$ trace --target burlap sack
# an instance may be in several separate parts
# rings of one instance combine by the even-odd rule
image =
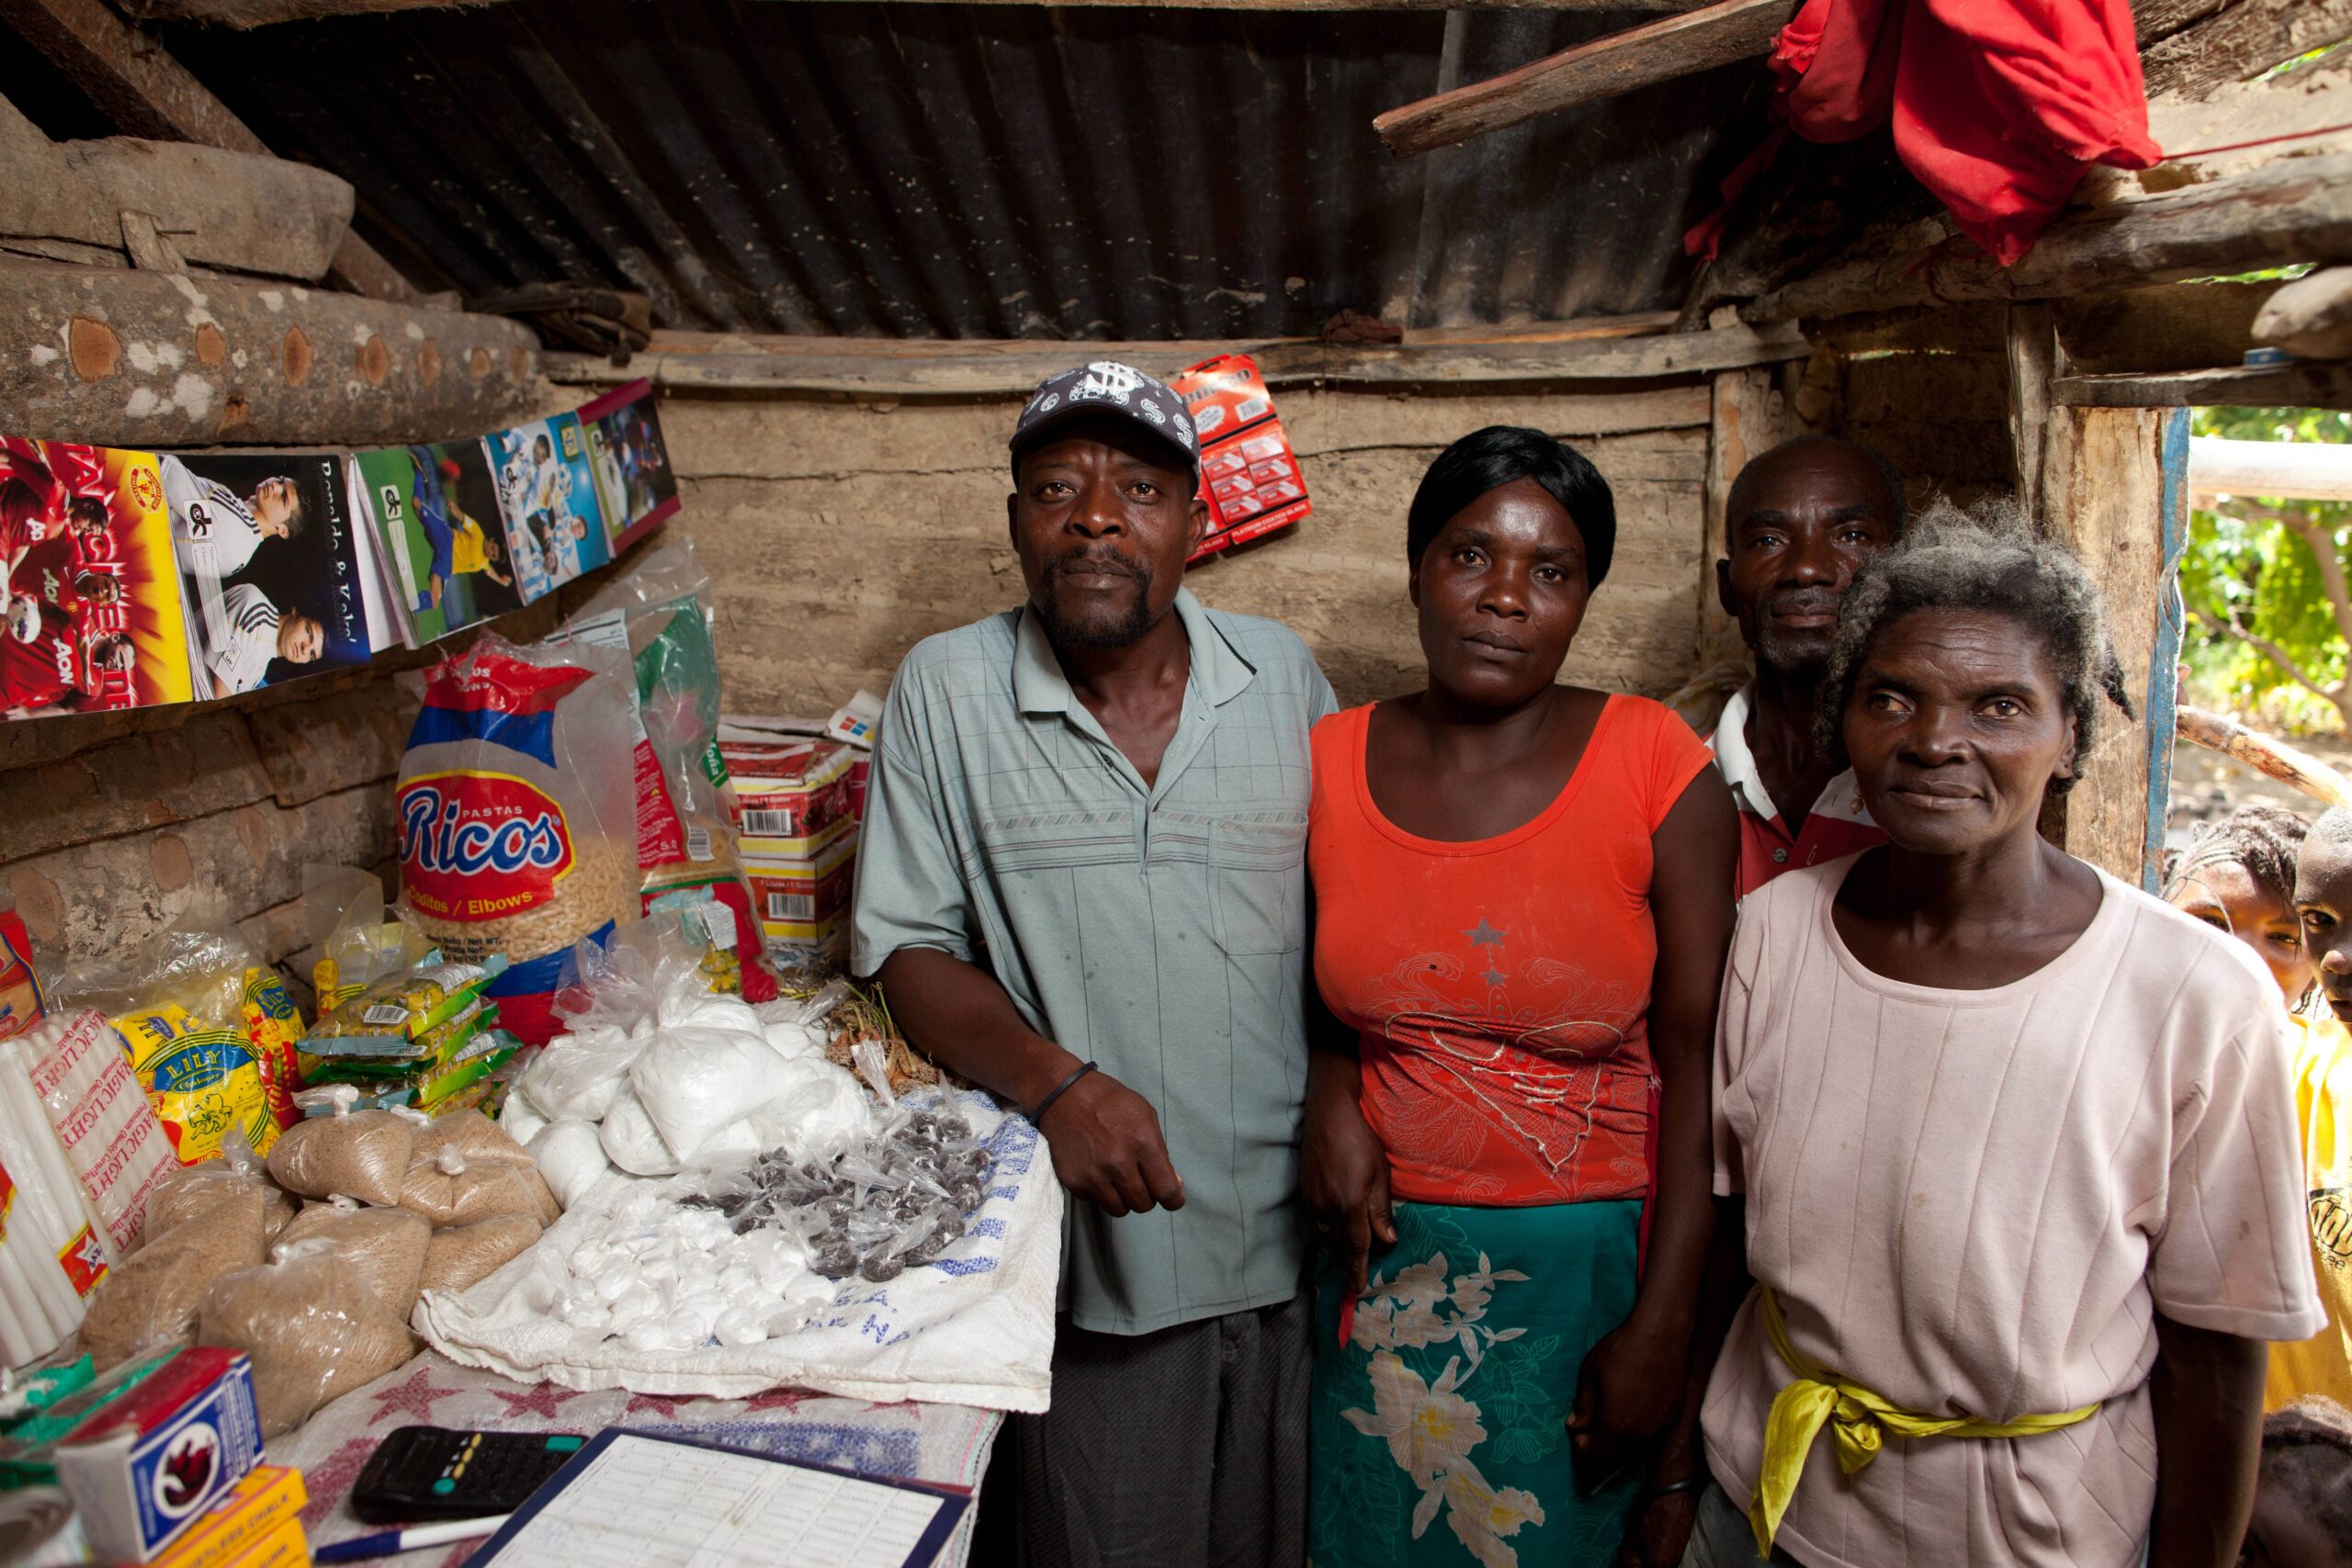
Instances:
[[[150,1347],[187,1342],[197,1325],[200,1303],[208,1288],[222,1275],[260,1265],[264,1256],[264,1190],[262,1184],[236,1178],[178,1224],[155,1233],[141,1250],[117,1262],[93,1292],[80,1331],[82,1347],[101,1371]]]
[[[457,1292],[469,1288],[536,1243],[543,1230],[538,1222],[528,1215],[509,1215],[434,1232],[424,1263],[421,1289]]]
[[[430,1222],[405,1209],[344,1208],[334,1204],[311,1204],[286,1227],[279,1243],[286,1246],[320,1238],[332,1244],[337,1256],[361,1278],[392,1316],[405,1323],[414,1306],[432,1237]]]
[[[198,1343],[239,1349],[250,1356],[265,1435],[273,1438],[293,1428],[326,1403],[403,1364],[417,1348],[405,1324],[391,1315],[328,1240],[314,1239],[281,1247],[276,1262],[228,1274],[213,1281],[202,1299]]]
[[[311,1117],[283,1133],[270,1152],[267,1169],[282,1188],[308,1198],[323,1198],[339,1194],[383,1207],[398,1203],[414,1138],[413,1123],[390,1111],[371,1110],[345,1115]]]

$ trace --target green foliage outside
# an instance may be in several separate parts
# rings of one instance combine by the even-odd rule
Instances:
[[[2312,548],[2314,541],[2341,562],[2352,539],[2352,503],[2224,496],[2212,510],[2196,509],[2181,575],[2182,592],[2190,615],[2182,656],[2190,666],[2191,700],[2254,716],[2263,728],[2305,733],[2352,729],[2352,669],[2347,669],[2347,634],[2352,634],[2352,605],[2341,615],[2331,603]],[[2211,408],[2193,411],[2193,434],[2240,440],[2352,443],[2352,413],[2324,410]]]

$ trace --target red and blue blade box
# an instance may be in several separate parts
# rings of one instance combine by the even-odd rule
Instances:
[[[1170,378],[1170,386],[1182,400],[1195,425],[1204,482],[1211,509],[1211,530],[1191,561],[1287,527],[1312,511],[1296,457],[1257,365],[1247,355],[1227,355],[1203,361]]]
[[[265,1448],[250,1360],[244,1353],[215,1347],[187,1349],[96,1410],[56,1443],[55,1462],[60,1484],[74,1504],[97,1562],[146,1562],[164,1548],[255,1468]]]

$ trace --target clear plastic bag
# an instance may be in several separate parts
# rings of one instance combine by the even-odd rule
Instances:
[[[604,1149],[598,1126],[585,1121],[562,1121],[547,1123],[528,1145],[541,1175],[564,1210],[568,1211],[577,1204],[594,1186],[615,1168]]]
[[[538,1222],[527,1216],[511,1214],[434,1232],[424,1266],[421,1288],[427,1291],[458,1292],[469,1289],[536,1243],[544,1230]]]
[[[381,882],[374,873],[351,867],[310,865],[303,868],[303,903],[313,944],[321,956],[312,970],[319,1013],[326,1013],[360,987],[422,964],[433,947],[429,938],[404,912],[387,905]]]
[[[390,1313],[404,1321],[415,1304],[434,1229],[425,1217],[404,1209],[364,1208],[345,1201],[308,1204],[284,1230],[276,1246],[281,1249],[313,1241],[329,1242],[337,1256],[363,1280]]]
[[[684,1202],[718,1211],[739,1235],[757,1227],[773,1227],[795,1238],[810,1252],[814,1271],[829,1280],[856,1276],[879,1283],[934,1258],[963,1235],[984,1199],[988,1156],[968,1118],[957,1111],[915,1107],[890,1099],[860,1139],[835,1159],[797,1159],[780,1149],[712,1169],[699,1180],[688,1180]]]
[[[390,1111],[371,1110],[345,1114],[311,1117],[284,1134],[271,1152],[268,1171],[281,1187],[308,1198],[323,1199],[339,1194],[381,1207],[398,1204],[415,1136],[415,1122]]]
[[[275,982],[256,950],[235,931],[182,926],[167,930],[128,959],[69,964],[51,990],[59,1007],[91,1008],[107,1016],[119,1036],[180,1161],[190,1165],[212,1157],[224,1131],[240,1128],[254,1147],[266,1151],[277,1134],[291,1087],[291,1056],[277,1041],[279,1020],[247,1021],[249,981]]]
[[[187,1343],[196,1328],[200,1303],[208,1288],[223,1274],[261,1265],[265,1255],[263,1187],[258,1183],[229,1176],[212,1198],[177,1224],[158,1231],[152,1224],[146,1245],[114,1267],[92,1294],[81,1328],[81,1346],[101,1369],[118,1364],[144,1349]]]
[[[250,1357],[265,1436],[274,1438],[290,1430],[332,1400],[404,1363],[416,1348],[413,1336],[330,1241],[316,1238],[281,1247],[271,1263],[225,1274],[213,1281],[202,1295],[199,1331],[203,1343],[243,1350]]]

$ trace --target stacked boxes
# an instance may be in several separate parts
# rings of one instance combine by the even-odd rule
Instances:
[[[738,808],[739,845],[767,946],[782,959],[810,956],[831,948],[846,926],[858,830],[852,795],[853,773],[865,755],[839,740],[792,737],[744,739],[740,731],[721,730],[720,751],[732,780]]]

